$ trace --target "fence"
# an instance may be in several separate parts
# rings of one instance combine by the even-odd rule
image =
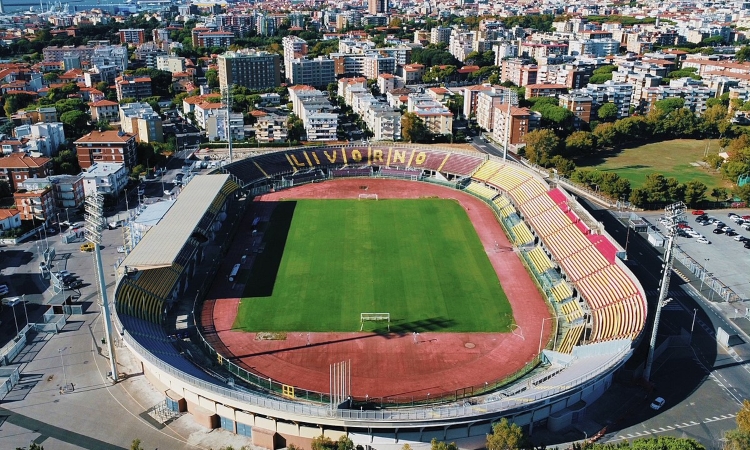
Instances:
[[[731,303],[743,300],[739,295],[710,273],[706,268],[701,265],[681,249],[675,245],[674,252],[675,258],[686,267],[701,280],[701,285],[704,285],[711,289],[710,300],[713,300],[714,292],[717,297]]]
[[[0,397],[4,397],[18,382],[20,378],[20,374],[19,367],[15,367],[11,368],[0,368]]]
[[[0,366],[5,366],[10,364],[10,363],[26,344],[27,341],[26,336],[27,332],[33,327],[28,323],[19,333],[16,337],[3,347],[0,351]]]
[[[545,388],[531,381],[526,384],[527,388],[513,386],[506,390],[498,392],[477,404],[462,401],[458,404],[432,405],[424,408],[367,410],[352,409],[346,410],[331,410],[327,404],[304,403],[267,395],[262,392],[252,392],[235,387],[231,388],[220,384],[205,381],[180,371],[164,362],[144,348],[126,331],[123,337],[128,346],[145,361],[167,374],[198,388],[225,398],[235,400],[249,405],[289,414],[299,415],[308,417],[331,418],[367,422],[399,422],[408,423],[418,420],[430,421],[468,418],[498,412],[508,412],[515,408],[527,408],[533,403],[560,396],[575,388],[582,388],[619,368],[631,353],[630,346],[625,346],[614,353],[605,363],[592,365],[591,369],[579,376],[567,381]],[[529,393],[524,396],[517,396],[522,393]],[[533,385],[533,389],[528,388]]]

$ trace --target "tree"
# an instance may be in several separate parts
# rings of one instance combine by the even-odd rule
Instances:
[[[354,450],[354,445],[351,439],[344,435],[343,435],[334,443],[330,438],[320,435],[312,440],[311,446],[312,450]]]
[[[555,168],[559,174],[565,177],[569,177],[576,167],[574,162],[560,155],[556,155],[549,160],[549,165]]]
[[[596,145],[596,138],[593,133],[585,131],[575,131],[565,139],[566,154],[574,156],[587,155],[591,154],[595,151]]]
[[[657,109],[668,115],[675,110],[684,108],[685,104],[685,100],[681,98],[666,98],[668,99],[659,100],[655,102],[653,106]]]
[[[291,114],[287,121],[287,138],[289,142],[300,142],[305,135],[305,131],[303,122],[295,114]]]
[[[723,135],[727,128],[721,126],[723,122],[728,122],[727,117],[728,112],[727,107],[720,103],[708,106],[702,117],[702,120],[699,126],[702,133],[709,136]]]
[[[735,195],[747,204],[750,204],[750,183],[749,183],[739,187],[737,187],[735,191]]]
[[[66,137],[73,140],[77,139],[92,130],[92,127],[89,123],[91,119],[88,113],[80,110],[66,112],[60,115],[59,119],[63,124]]]
[[[205,72],[205,75],[209,88],[213,89],[219,87],[218,71],[214,69],[210,69]]]
[[[413,113],[405,113],[401,119],[401,131],[403,139],[409,142],[419,142],[426,139],[429,134],[428,130],[422,119]]]
[[[728,194],[727,189],[723,188],[713,188],[710,195],[715,198],[717,202],[725,200],[728,196]]]
[[[523,438],[523,434],[521,428],[514,423],[509,423],[507,419],[503,418],[502,420],[494,425],[491,433],[487,435],[486,446],[487,450],[515,450],[520,448]]]
[[[750,432],[750,401],[744,398],[743,402],[742,407],[737,414],[735,419],[739,430],[747,433]]]
[[[615,127],[613,123],[601,123],[594,129],[593,133],[595,137],[597,142],[600,146],[609,147],[614,146],[617,141],[618,135]]]
[[[141,440],[139,439],[134,439],[131,443],[130,450],[144,450],[142,446],[141,445]]]
[[[454,443],[446,443],[442,441],[440,441],[435,438],[434,437],[431,441],[431,450],[458,450],[458,446]]]
[[[57,156],[52,158],[53,167],[56,174],[65,174],[74,175],[80,173],[80,169],[77,157],[74,151],[69,149],[61,150]]]
[[[612,103],[605,103],[601,105],[597,113],[597,117],[603,122],[612,122],[617,119],[618,111],[616,105]]]
[[[525,139],[526,143],[525,150],[526,157],[531,163],[546,166],[551,158],[558,153],[560,145],[560,140],[552,130],[546,129],[542,129],[532,131],[526,134]]]
[[[543,126],[552,127],[559,129],[571,124],[574,116],[571,111],[563,107],[561,107],[555,104],[535,104],[531,109],[541,114],[542,124]]]
[[[686,108],[681,108],[668,113],[664,121],[664,126],[670,135],[674,137],[688,137],[696,133],[698,126],[697,119],[693,112]]]
[[[686,203],[691,207],[705,199],[706,191],[707,193],[708,188],[705,184],[696,180],[692,180],[685,183],[684,199]]]
[[[744,46],[734,54],[737,61],[741,63],[747,61],[750,57],[750,46]]]
[[[6,180],[0,180],[0,198],[3,198],[12,196],[12,194],[9,182]]]
[[[648,191],[642,188],[636,188],[631,191],[631,193],[629,197],[629,201],[637,207],[641,207],[648,203],[648,199],[649,195]]]

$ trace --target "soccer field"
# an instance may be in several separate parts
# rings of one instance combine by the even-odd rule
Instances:
[[[385,200],[303,200],[279,202],[264,232],[265,249],[258,256],[250,273],[234,326],[245,331],[283,332],[298,331],[323,332],[351,332],[360,330],[360,313],[391,313],[391,331],[401,333],[432,331],[455,332],[508,332],[512,322],[511,308],[476,232],[466,213],[456,201],[441,199],[423,199],[411,200],[389,199]],[[385,323],[366,322],[365,330],[385,331]]]

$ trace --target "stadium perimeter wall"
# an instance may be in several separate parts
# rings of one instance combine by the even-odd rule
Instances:
[[[525,389],[513,385],[515,396],[496,395],[497,401],[484,400],[444,406],[375,411],[331,410],[324,406],[291,401],[238,388],[224,380],[207,381],[193,376],[167,364],[138,343],[126,330],[123,335],[123,340],[130,350],[140,358],[145,375],[153,385],[168,397],[182,399],[186,411],[191,413],[198,422],[209,428],[218,427],[220,423],[231,423],[232,431],[238,432],[241,424],[250,428],[253,444],[267,448],[278,448],[293,444],[307,449],[312,438],[322,434],[335,439],[346,433],[358,444],[387,449],[401,447],[404,440],[428,443],[432,437],[454,441],[467,448],[483,447],[483,435],[490,431],[492,422],[505,417],[533,433],[533,424],[543,422],[552,415],[557,416],[582,400],[588,403],[599,397],[611,384],[614,372],[623,365],[631,353],[630,342],[620,342],[617,348],[602,349],[605,356],[578,359],[559,373],[570,376],[555,375],[548,379],[524,380],[530,393],[524,393]],[[619,264],[631,278],[631,273],[626,266]],[[641,292],[642,287],[635,282]]]

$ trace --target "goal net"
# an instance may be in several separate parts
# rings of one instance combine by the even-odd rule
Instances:
[[[361,313],[360,318],[361,323],[360,332],[364,329],[365,322],[369,321],[378,322],[387,322],[387,328],[390,332],[390,313]]]
[[[359,194],[358,199],[359,200],[378,200],[378,195],[376,194]]]

